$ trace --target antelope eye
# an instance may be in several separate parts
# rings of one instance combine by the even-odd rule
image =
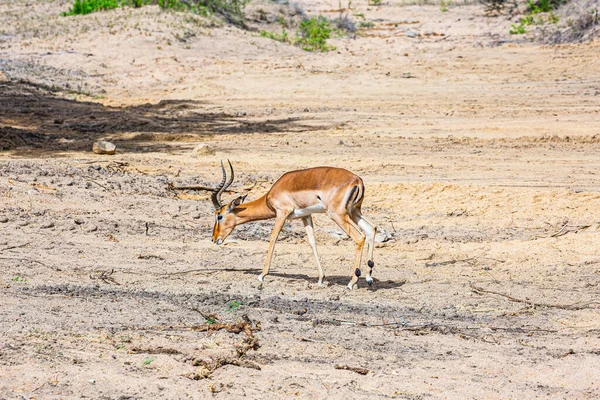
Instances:
[[[221,221],[223,218],[223,216],[221,215],[217,215],[217,221]]]

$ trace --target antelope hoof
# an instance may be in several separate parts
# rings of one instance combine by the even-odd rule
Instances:
[[[318,286],[321,287],[325,287],[325,284],[323,282],[321,278],[318,282]]]
[[[263,283],[264,277],[261,273],[258,277],[258,279],[261,283],[262,281]]]
[[[347,286],[349,290],[357,289],[358,287],[357,283],[350,282]]]
[[[367,276],[366,279],[366,281],[369,287],[370,286],[373,284],[373,278],[371,276]]]

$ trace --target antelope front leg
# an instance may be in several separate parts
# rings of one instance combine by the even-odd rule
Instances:
[[[262,282],[267,274],[268,275],[275,245],[278,237],[285,223],[287,217],[289,213],[285,214],[277,215],[275,223],[273,230],[271,234],[268,252],[266,260],[263,269],[261,273],[258,277],[258,280]]]
[[[353,268],[353,272],[351,280],[347,286],[351,291],[356,286],[361,275],[360,265],[361,265],[362,254],[366,236],[365,235],[348,215],[331,214],[330,217],[352,238],[356,245],[356,251],[355,260]]]
[[[353,217],[353,221],[365,232],[366,236],[366,240],[369,246],[368,249],[368,260],[367,264],[369,268],[366,277],[366,281],[369,286],[373,285],[373,280],[372,276],[374,265],[373,253],[374,249],[375,241],[375,236],[377,231],[377,227],[371,222],[365,218],[359,214]]]
[[[318,285],[323,287],[324,272],[321,265],[318,255],[316,247],[316,243],[314,235],[314,230],[313,225],[312,218],[309,214],[309,216],[302,219],[304,226],[306,230],[309,243],[313,251],[316,261],[318,267],[319,275]]]

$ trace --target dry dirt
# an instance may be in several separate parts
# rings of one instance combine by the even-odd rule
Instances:
[[[166,398],[458,398],[463,399],[600,398],[600,42],[549,47],[519,42],[508,34],[511,20],[484,17],[479,5],[422,6],[390,2],[374,8],[361,1],[351,5],[376,25],[354,38],[334,38],[335,51],[315,54],[210,20],[143,7],[67,18],[57,15],[70,7],[68,1],[13,1],[0,5],[0,399],[96,398],[103,399]],[[206,193],[167,192],[167,183],[212,185],[220,179],[218,161],[230,158],[237,170],[234,190],[257,198],[285,171],[319,165],[345,166],[363,177],[367,190],[363,210],[388,237],[375,248],[375,285],[347,291],[354,246],[326,216],[315,217],[318,246],[327,276],[327,287],[317,287],[317,270],[300,222],[288,223],[277,246],[272,273],[261,286],[256,278],[264,262],[272,220],[240,226],[220,248],[210,242],[214,211]],[[300,4],[311,15],[335,16],[338,3],[313,0]],[[118,144],[116,156],[91,154],[92,141],[102,138]],[[290,8],[251,3],[251,14],[290,15]],[[194,158],[191,151],[200,142],[214,147],[217,155]],[[219,323],[240,323],[239,333],[217,330]]]

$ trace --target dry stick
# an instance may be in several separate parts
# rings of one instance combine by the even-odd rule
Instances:
[[[89,178],[83,178],[87,180],[86,181],[94,183],[99,186],[103,188],[107,191],[109,191],[109,189],[105,186],[94,180]]]
[[[363,375],[367,375],[369,371],[368,369],[360,367],[353,367],[346,365],[335,365],[335,369],[346,370],[352,371],[359,374]]]
[[[511,301],[529,304],[533,306],[553,308],[557,308],[567,310],[577,310],[589,308],[588,306],[597,302],[591,301],[583,303],[576,303],[569,305],[558,304],[540,303],[535,302],[523,299],[516,298],[507,294],[495,291],[484,289],[480,287],[470,284],[470,286],[475,292],[494,294],[507,298]]]
[[[195,190],[216,191],[216,188],[205,186],[200,185],[186,186],[175,186],[172,182],[168,182],[168,190]],[[230,193],[235,191],[228,189],[223,192],[225,192]]]
[[[6,247],[2,249],[0,249],[0,253],[1,252],[12,249],[24,247],[32,243],[33,242],[29,242],[19,245],[17,245]]]
[[[0,259],[11,260],[27,261],[32,263],[36,263],[48,268],[50,268],[56,271],[61,271],[61,269],[57,267],[50,266],[41,262],[40,261],[24,257],[0,257]]]

